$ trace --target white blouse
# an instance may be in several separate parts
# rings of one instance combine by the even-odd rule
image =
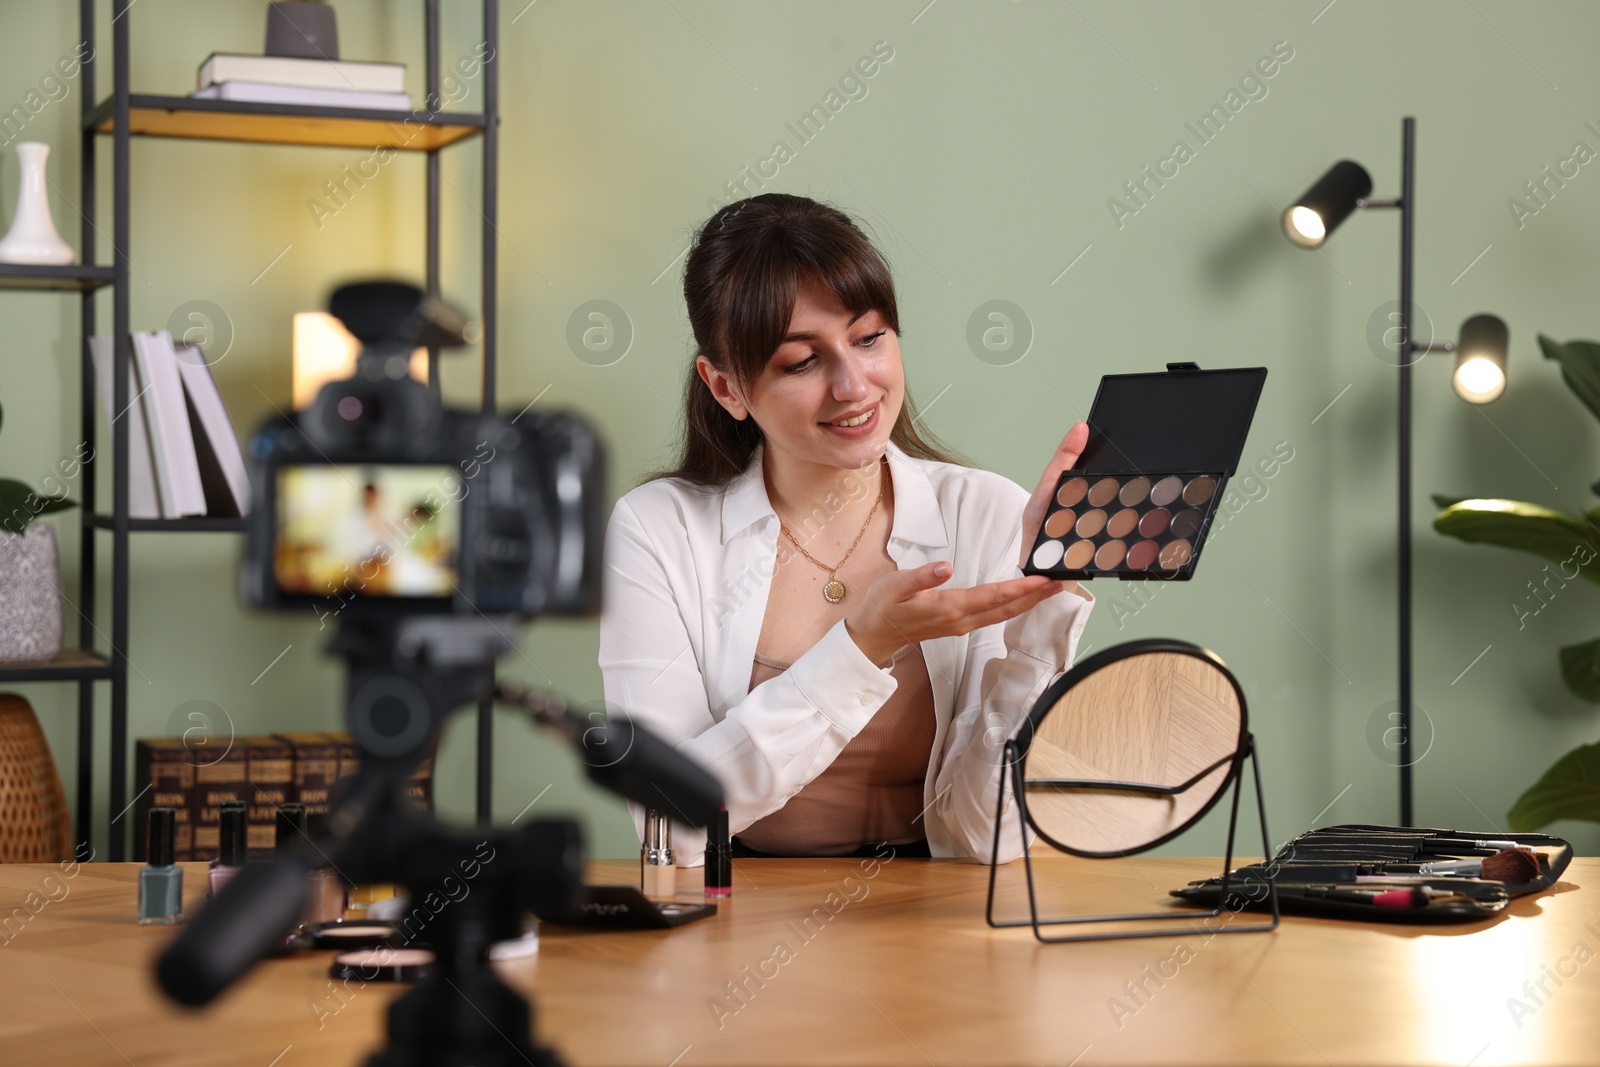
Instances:
[[[766,494],[759,446],[746,470],[722,489],[706,489],[673,478],[647,482],[618,500],[607,529],[599,653],[607,709],[624,712],[706,767],[723,783],[733,835],[780,807],[827,767],[897,687],[896,679],[867,658],[839,621],[780,676],[748,689],[775,561],[779,522]],[[1017,618],[969,633],[920,642],[935,697],[936,731],[924,788],[926,832],[932,856],[989,859],[1001,750],[1045,687],[1070,663],[1094,601],[1086,590],[1056,594]],[[954,571],[942,588],[966,587],[1019,576],[1020,520],[1030,493],[993,472],[911,458],[891,443],[887,452],[895,506],[887,552],[902,571],[947,559]],[[705,832],[674,821],[672,842],[680,866],[704,862]],[[1008,786],[1000,858],[1003,863],[1021,854],[1015,805]],[[643,808],[629,802],[637,831],[643,835]]]

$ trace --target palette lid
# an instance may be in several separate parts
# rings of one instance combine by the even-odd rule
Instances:
[[[1235,474],[1267,372],[1265,367],[1205,370],[1192,363],[1172,363],[1166,371],[1102,376],[1088,419],[1090,440],[1074,469],[1091,473],[1133,471],[1211,471]]]

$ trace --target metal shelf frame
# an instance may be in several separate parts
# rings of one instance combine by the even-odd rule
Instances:
[[[114,339],[113,410],[124,411],[130,402],[130,341],[131,137],[135,135],[281,144],[375,147],[384,142],[380,131],[410,121],[425,133],[408,137],[403,146],[426,155],[426,289],[437,296],[440,283],[440,149],[476,136],[482,139],[482,332],[481,405],[487,411],[496,406],[498,160],[499,156],[498,0],[481,0],[486,61],[482,65],[484,100],[482,113],[392,112],[254,104],[135,94],[130,90],[130,9],[137,0],[110,0],[112,93],[96,104],[95,0],[79,0],[79,40],[89,46],[80,73],[87,90],[80,97],[80,264],[61,267],[0,265],[0,289],[52,289],[80,293],[81,334],[80,434],[89,451],[81,466],[83,506],[80,515],[78,645],[50,662],[0,667],[0,681],[69,681],[78,684],[76,841],[89,841],[94,827],[95,682],[109,681],[109,779],[106,814],[110,861],[124,860],[128,826],[115,824],[128,805],[129,535],[134,532],[239,532],[244,521],[224,518],[132,519],[129,515],[128,422],[120,419],[111,427],[111,514],[95,512],[100,464],[96,446],[95,373],[86,341],[97,329],[96,291],[110,286]],[[480,823],[491,819],[493,770],[492,703],[485,701],[477,707],[476,812]],[[111,264],[97,263],[97,151],[100,136],[111,138]],[[110,535],[110,651],[97,653],[98,541],[100,531]],[[440,70],[439,0],[424,0],[426,104],[439,98]],[[438,350],[429,352],[429,383],[439,391]]]

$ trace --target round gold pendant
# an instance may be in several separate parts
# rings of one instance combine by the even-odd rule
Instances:
[[[825,598],[831,603],[837,604],[843,600],[847,593],[846,586],[835,577],[825,584],[822,591]]]

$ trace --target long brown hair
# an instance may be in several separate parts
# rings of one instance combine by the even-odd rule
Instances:
[[[772,358],[787,331],[802,279],[815,276],[853,314],[877,310],[897,335],[902,337],[893,282],[887,263],[850,216],[829,205],[791,194],[767,193],[725,205],[704,222],[696,234],[685,264],[684,296],[698,352],[746,389]],[[676,467],[653,473],[645,479],[680,478],[701,486],[720,487],[744,471],[763,435],[753,418],[737,421],[718,403],[690,361],[685,387],[684,436]],[[915,426],[916,412],[908,392],[889,439],[911,457],[945,462],[965,462]]]

